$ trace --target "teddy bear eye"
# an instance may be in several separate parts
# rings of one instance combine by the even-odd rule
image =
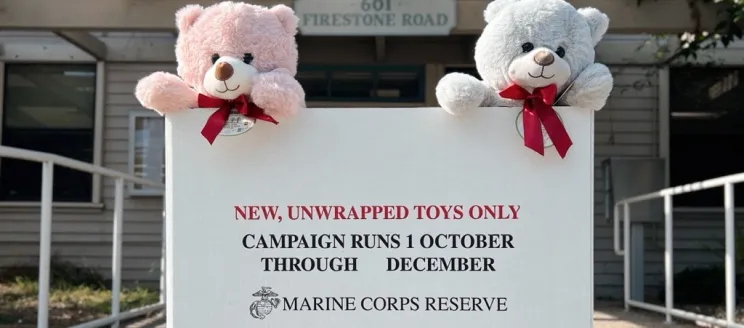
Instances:
[[[250,64],[253,60],[254,58],[252,54],[250,53],[245,53],[243,58],[243,62],[247,64]]]
[[[528,42],[522,45],[522,48],[523,52],[528,52],[533,50],[534,49],[534,45],[532,43]]]
[[[563,58],[565,55],[565,49],[562,47],[558,47],[556,51],[556,54],[561,58]]]
[[[211,60],[213,64],[217,62],[216,61],[220,58],[219,54],[216,54],[216,53],[211,56]]]

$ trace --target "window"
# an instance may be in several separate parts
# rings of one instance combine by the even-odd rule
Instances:
[[[744,172],[744,161],[741,156],[744,152],[744,108],[744,86],[740,85],[743,69],[721,68],[686,67],[670,69],[670,177],[672,185],[679,185],[736,173]],[[675,207],[723,207],[723,192],[721,187],[673,197]],[[735,195],[744,195],[744,185],[738,183],[735,187]],[[738,202],[737,206],[744,205]]]
[[[425,71],[424,66],[370,66],[366,67],[352,66],[318,66],[300,65],[297,77],[306,92],[306,101],[349,101],[372,102],[425,102]]]
[[[464,67],[466,66],[459,67],[461,66],[457,66],[453,67],[446,67],[445,70],[445,74],[456,72],[467,74],[468,74],[475,77],[480,80],[481,78],[475,66],[470,66]]]
[[[86,162],[92,162],[94,154],[94,131],[95,113],[96,65],[62,64],[7,64],[5,68],[1,136],[2,145],[51,153]],[[0,201],[41,201],[41,164],[25,161],[5,158],[0,163]],[[93,175],[75,170],[55,166],[53,177],[53,201],[58,202],[92,202]]]
[[[164,118],[154,111],[130,111],[130,120],[129,124],[130,134],[129,161],[130,173],[134,175],[148,180],[165,182],[165,149]],[[156,188],[130,183],[128,187],[130,196],[149,196],[162,195],[164,190]]]

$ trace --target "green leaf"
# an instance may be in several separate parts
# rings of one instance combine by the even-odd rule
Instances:
[[[725,20],[723,21],[718,22],[714,28],[714,30],[718,31],[719,30],[725,29],[728,25],[729,24],[728,21]]]
[[[732,31],[731,31],[734,36],[738,39],[742,39],[742,28],[737,25],[733,25]]]

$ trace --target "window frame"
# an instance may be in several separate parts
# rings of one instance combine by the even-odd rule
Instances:
[[[447,72],[448,70],[467,69],[477,70],[477,68],[475,64],[449,64],[444,66],[442,69],[442,76],[446,75],[453,72]],[[479,77],[475,77],[479,79],[481,78]]]
[[[165,124],[164,117],[152,110],[140,109],[137,109],[129,111],[128,128],[129,139],[128,144],[128,173],[136,177],[135,164],[136,132],[136,120],[140,118],[154,118],[163,119],[163,123]],[[127,192],[130,197],[162,197],[166,194],[163,188],[145,187],[141,189],[137,189],[135,183],[131,181],[127,183]],[[165,145],[164,143],[163,151],[165,152]],[[163,160],[163,165],[165,165],[165,160]],[[165,179],[165,173],[162,178]]]
[[[17,64],[26,65],[30,64],[39,65],[61,65],[72,64],[95,65],[95,90],[94,111],[93,140],[93,160],[90,164],[98,166],[103,166],[103,135],[106,92],[105,86],[106,76],[106,66],[104,61],[78,60],[25,60],[21,59],[15,60],[9,60],[0,58],[0,132],[3,127],[2,119],[4,115],[4,98],[6,78],[6,66]],[[91,200],[83,202],[62,202],[56,201],[52,203],[53,207],[62,208],[103,208],[103,177],[98,174],[92,174],[91,182],[92,184]],[[6,207],[15,208],[33,208],[41,206],[41,198],[37,201],[0,201],[0,208]],[[0,146],[2,144],[1,133],[0,134]],[[0,157],[0,166],[2,161]]]
[[[676,65],[671,66],[663,66],[658,69],[658,78],[659,82],[658,91],[659,93],[658,97],[659,105],[658,111],[659,133],[659,157],[665,159],[665,188],[675,187],[677,185],[672,185],[670,176],[671,170],[671,163],[673,159],[671,152],[672,135],[671,130],[672,111],[671,104],[671,69],[685,68],[688,66]],[[673,211],[679,213],[724,213],[724,206],[679,206],[673,200]],[[744,64],[730,64],[717,66],[714,68],[723,69],[744,69]],[[744,213],[744,206],[734,206],[734,213]],[[721,201],[723,204],[723,192],[721,186]],[[706,68],[703,66],[696,66],[700,68]],[[719,189],[714,187],[712,190]]]
[[[419,97],[413,98],[360,97],[339,98],[335,97],[316,97],[305,100],[310,103],[372,103],[395,104],[423,104],[426,100],[426,65],[390,65],[386,64],[378,65],[371,64],[367,65],[340,65],[318,64],[300,64],[298,67],[298,75],[302,72],[325,72],[327,75],[326,80],[330,86],[332,79],[330,74],[334,72],[368,72],[372,74],[374,80],[379,73],[392,72],[416,72],[419,77],[417,81],[419,84]]]

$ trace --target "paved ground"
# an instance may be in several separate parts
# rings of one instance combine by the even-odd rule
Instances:
[[[645,312],[638,310],[633,310],[626,313],[621,304],[613,303],[599,303],[595,305],[594,324],[594,328],[672,328],[695,327],[694,325],[686,324],[678,324],[668,325],[663,323],[663,316]],[[134,323],[122,325],[123,328],[165,328],[165,322],[162,316],[157,316]]]
[[[664,324],[664,316],[653,313],[650,313],[635,309],[626,312],[621,304],[613,303],[599,303],[595,304],[594,323],[594,328],[671,328],[694,327],[696,325],[686,324],[679,322],[675,324]]]

